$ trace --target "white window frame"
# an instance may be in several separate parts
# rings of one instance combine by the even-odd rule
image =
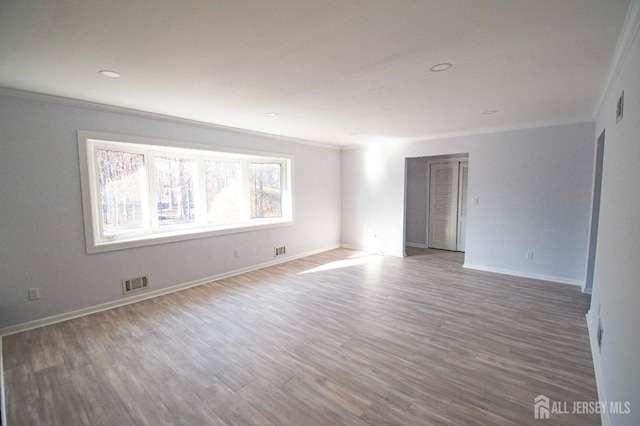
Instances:
[[[222,235],[294,225],[292,180],[293,172],[293,155],[263,152],[127,135],[103,133],[79,130],[77,134],[85,232],[86,249],[88,254]],[[143,229],[106,237],[102,232],[102,214],[99,185],[97,176],[96,151],[104,148],[143,154],[146,180],[146,203],[143,207],[146,211],[147,224]],[[192,158],[196,160],[197,170],[194,176],[194,194],[196,213],[196,220],[190,223],[162,226],[158,224],[155,184],[152,163],[155,155],[183,158]],[[240,162],[243,197],[242,211],[243,217],[237,220],[214,222],[208,222],[206,211],[205,161],[221,161]],[[248,170],[249,162],[279,164],[281,167],[281,187],[282,217],[250,219]]]

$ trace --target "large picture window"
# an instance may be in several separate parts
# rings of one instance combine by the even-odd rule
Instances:
[[[293,219],[291,187],[292,157],[287,155],[213,150],[175,142],[161,141],[118,135],[104,135],[79,131],[78,136],[88,252],[97,252],[186,239],[291,224]]]

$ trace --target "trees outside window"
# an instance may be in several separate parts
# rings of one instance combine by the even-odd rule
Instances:
[[[144,156],[140,154],[102,149],[98,149],[96,153],[98,166],[98,176],[99,194],[101,209],[101,226],[105,235],[112,235],[122,232],[144,228],[144,219],[143,204],[145,200],[144,189],[145,185],[144,164]]]
[[[194,194],[194,182],[195,160],[177,158],[173,157],[155,156],[153,161],[155,172],[155,186],[157,201],[158,220],[161,226],[178,224],[195,221],[196,217]]]
[[[250,196],[251,218],[273,218],[282,216],[281,170],[281,164],[265,163],[249,163],[249,182]]]

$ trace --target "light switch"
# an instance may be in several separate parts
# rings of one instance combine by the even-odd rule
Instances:
[[[478,197],[473,197],[472,200],[472,204],[474,205],[478,205],[479,201]]]

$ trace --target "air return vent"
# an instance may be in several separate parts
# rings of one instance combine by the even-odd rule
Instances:
[[[123,290],[123,294],[126,294],[148,288],[149,279],[147,275],[139,277],[131,278],[122,280]]]
[[[597,337],[598,349],[601,351],[602,342],[603,338],[604,332],[601,320],[599,318],[598,324]]]
[[[280,247],[274,247],[274,257],[286,254],[286,247],[284,246]]]
[[[618,100],[616,106],[616,123],[617,123],[623,118],[624,108],[624,91],[623,91]]]

